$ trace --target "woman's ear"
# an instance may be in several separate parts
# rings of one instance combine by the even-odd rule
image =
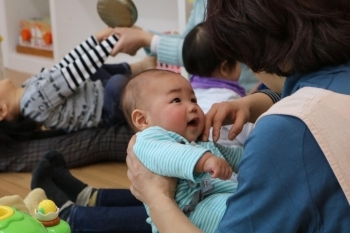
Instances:
[[[140,131],[145,129],[149,126],[147,121],[146,114],[143,110],[137,109],[132,112],[131,119],[133,123],[134,126]]]
[[[7,105],[3,102],[0,102],[0,121],[4,120],[6,117],[8,113],[8,109]]]

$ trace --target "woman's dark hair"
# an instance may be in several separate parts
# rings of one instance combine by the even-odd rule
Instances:
[[[319,69],[324,66],[333,66],[349,62],[350,56],[350,0],[344,0],[219,0],[208,0],[207,11],[207,18],[205,24],[205,29],[210,36],[216,52],[220,54],[225,53],[232,58],[246,64],[255,72],[265,71],[283,76],[295,73],[308,73]]]
[[[27,140],[44,138],[54,136],[61,135],[64,133],[60,131],[42,131],[40,128],[42,125],[28,118],[22,118],[17,121],[13,122],[5,121],[7,120],[0,121],[0,150],[9,150],[16,146],[16,143]]]
[[[214,71],[222,62],[226,60],[229,66],[233,66],[237,61],[223,55],[220,56],[215,52],[210,40],[203,27],[203,23],[200,23],[189,32],[186,36],[184,40],[182,54],[184,67],[190,74],[194,74],[196,75],[210,77]]]

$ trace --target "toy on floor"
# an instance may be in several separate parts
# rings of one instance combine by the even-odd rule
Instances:
[[[58,216],[59,209],[56,207],[55,203],[50,200],[42,200],[39,204],[35,211],[36,219],[30,215],[24,212],[20,211],[13,207],[4,206],[0,206],[0,233],[15,233],[19,232],[24,233],[70,233],[71,231],[68,223],[60,219]]]

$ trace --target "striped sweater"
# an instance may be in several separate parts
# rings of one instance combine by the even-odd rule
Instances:
[[[28,117],[42,124],[47,128],[54,129],[61,129],[69,132],[87,128],[96,127],[99,123],[101,118],[103,102],[103,95],[104,89],[100,81],[92,81],[88,78],[97,71],[103,64],[110,54],[114,45],[118,40],[116,36],[112,35],[100,43],[92,36],[80,44],[66,55],[57,65],[48,70],[44,69],[41,73],[32,77],[23,84],[25,90],[20,103],[21,112],[23,116]]]
[[[230,164],[234,171],[237,171],[237,167],[242,155],[243,149],[240,147],[226,147],[216,143],[210,142],[189,142],[181,136],[173,132],[167,131],[159,127],[151,127],[137,134],[136,142],[133,148],[134,152],[143,164],[153,172],[163,176],[178,177],[178,182],[175,197],[178,206],[182,209],[191,202],[194,193],[200,189],[200,184],[201,180],[210,178],[210,174],[206,173],[194,173],[195,166],[200,157],[206,152],[210,151],[215,155],[226,160]],[[211,183],[215,186],[212,194],[199,203],[194,211],[190,213],[189,218],[196,226],[206,233],[214,232],[218,225],[226,209],[226,200],[236,191],[237,183],[230,180],[225,181],[218,179],[211,179]],[[151,224],[153,233],[158,231],[149,217],[146,221]],[[149,214],[149,208],[146,206],[147,213]]]

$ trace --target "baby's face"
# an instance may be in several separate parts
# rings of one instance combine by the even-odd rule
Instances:
[[[202,132],[203,130],[205,117],[202,109],[198,106],[196,97],[192,88],[188,80],[177,74],[169,74],[151,81],[147,88],[149,88],[147,91],[149,99],[147,100],[148,104],[147,119],[149,126],[159,126],[167,130],[178,133],[189,141],[195,141]]]

